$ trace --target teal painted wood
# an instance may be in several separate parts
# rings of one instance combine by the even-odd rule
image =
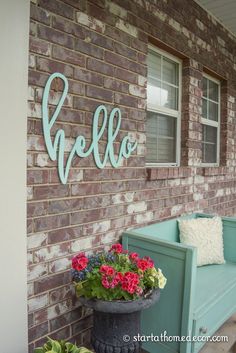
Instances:
[[[185,307],[192,306],[192,287],[194,287],[194,279],[192,262],[196,263],[196,249],[178,243],[166,242],[155,234],[162,234],[163,229],[167,232],[166,223],[172,224],[172,229],[175,229],[176,223],[176,219],[172,222],[168,222],[159,223],[157,228],[154,229],[159,231],[150,235],[150,226],[145,234],[144,228],[136,230],[133,232],[126,232],[123,236],[123,246],[129,250],[138,252],[141,256],[148,255],[154,259],[156,266],[161,268],[168,279],[167,284],[161,297],[159,303],[150,309],[143,312],[143,333],[147,335],[151,333],[154,335],[161,335],[166,329],[169,336],[175,336],[187,335],[192,327],[192,311],[185,310]],[[143,344],[144,348],[152,353],[161,352],[189,352],[191,347],[188,348],[188,344],[178,342],[152,343],[148,342]],[[186,279],[189,285],[185,286]],[[165,223],[164,228],[161,227]]]
[[[177,219],[162,222],[123,233],[123,246],[127,249],[138,252],[142,255],[148,255],[153,257],[156,265],[162,269],[167,278],[167,284],[157,305],[143,313],[143,332],[147,335],[159,335],[166,330],[169,335],[185,336],[192,335],[203,335],[199,331],[202,326],[207,327],[209,336],[213,334],[232,313],[236,311],[236,218],[223,217],[223,235],[225,251],[225,257],[227,261],[225,265],[213,265],[196,268],[196,249],[179,243]],[[142,346],[151,353],[197,353],[204,343],[197,343],[185,342],[179,343],[161,342],[145,342]],[[183,218],[209,217],[213,216],[202,214],[193,214]]]
[[[194,308],[194,319],[198,318],[208,311],[218,303],[219,297],[223,297],[227,291],[236,285],[236,267],[235,263],[228,262],[223,265],[211,265],[199,267],[197,268],[196,285],[198,289],[198,294],[195,301]],[[235,304],[236,302],[236,296],[235,298]]]
[[[172,242],[179,242],[179,236],[178,223],[175,218],[167,221],[157,223],[143,227],[139,228],[135,230],[137,233],[142,234],[146,236],[148,235],[152,235],[158,237],[158,239],[161,239]],[[196,218],[198,214],[190,214],[192,215],[187,215],[183,217],[180,218],[182,219],[189,219]]]
[[[233,262],[232,264],[228,264],[235,268],[233,272],[232,269],[225,269],[225,273],[226,271],[230,271],[232,276],[235,277],[230,279],[231,283],[228,285],[225,283],[222,283],[222,287],[225,284],[225,289],[224,293],[218,291],[218,296],[215,296],[212,302],[208,306],[205,306],[205,312],[202,311],[202,315],[194,319],[194,324],[195,330],[193,331],[193,335],[199,336],[204,336],[200,331],[200,327],[206,327],[207,331],[206,335],[212,336],[217,330],[232,314],[236,312],[236,278],[235,274],[236,270],[236,266]],[[199,342],[192,345],[192,350],[194,353],[198,353],[201,348],[204,344],[204,342]],[[205,302],[209,298],[211,294],[205,293]],[[229,275],[227,272],[227,276],[229,279]],[[224,265],[218,265],[221,266],[226,266]],[[208,287],[210,288],[211,283]]]
[[[137,140],[133,144],[128,135],[123,138],[120,144],[120,148],[118,153],[118,157],[115,157],[114,144],[116,138],[119,132],[121,123],[121,112],[119,108],[113,108],[108,118],[107,108],[103,105],[97,107],[94,114],[92,130],[92,141],[89,147],[86,146],[86,140],[83,135],[77,136],[74,144],[70,152],[67,160],[65,162],[65,133],[63,129],[58,129],[53,142],[51,136],[51,130],[59,114],[68,93],[68,79],[62,74],[57,72],[50,75],[45,87],[42,100],[42,113],[43,133],[47,150],[51,160],[55,161],[58,160],[58,172],[60,180],[63,184],[66,184],[73,159],[76,155],[82,158],[88,157],[91,153],[93,155],[96,166],[101,169],[105,167],[109,160],[114,169],[120,167],[124,157],[126,160],[137,147]],[[55,79],[61,79],[64,85],[62,94],[51,118],[48,115],[48,102],[52,81]],[[107,143],[103,160],[101,160],[99,149],[99,143],[105,131],[107,127]]]

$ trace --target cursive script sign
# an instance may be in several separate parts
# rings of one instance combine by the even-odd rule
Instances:
[[[52,161],[58,161],[58,169],[59,177],[62,183],[66,185],[72,161],[75,156],[83,158],[87,157],[92,154],[98,168],[104,168],[109,161],[114,168],[118,168],[121,164],[123,158],[127,159],[136,148],[137,146],[137,142],[131,143],[129,136],[125,136],[121,142],[118,154],[118,156],[115,156],[114,147],[114,143],[119,131],[121,123],[121,112],[119,108],[114,108],[108,118],[108,113],[106,108],[103,104],[97,107],[93,117],[92,134],[92,140],[89,146],[86,146],[86,141],[84,135],[78,135],[66,161],[65,160],[65,133],[63,129],[58,130],[53,141],[51,137],[51,130],[60,112],[68,92],[68,80],[62,73],[53,73],[49,78],[46,84],[43,95],[42,104],[42,111],[43,133],[48,153]],[[63,91],[55,110],[51,118],[48,115],[48,102],[51,84],[55,78],[59,78],[63,81],[64,85]],[[107,126],[107,142],[104,155],[102,161],[99,151],[99,143],[105,131]],[[100,122],[100,127],[99,124],[99,118]]]

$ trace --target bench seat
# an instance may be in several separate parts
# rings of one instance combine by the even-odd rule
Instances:
[[[198,318],[210,308],[217,301],[219,297],[224,297],[225,293],[231,288],[236,286],[236,263],[230,262],[226,262],[225,264],[219,265],[211,265],[199,267],[197,268],[196,283],[196,290],[197,294],[195,299],[194,308],[194,318]]]

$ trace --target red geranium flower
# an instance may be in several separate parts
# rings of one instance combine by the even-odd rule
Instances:
[[[151,259],[150,257],[145,257],[141,259],[138,259],[137,262],[137,267],[143,271],[147,270],[148,268],[152,268],[154,267],[154,263]]]
[[[139,255],[135,252],[132,252],[132,254],[131,252],[129,256],[130,260],[131,260],[135,261],[139,259]]]
[[[85,255],[84,253],[81,253],[79,254],[74,257],[73,257],[72,261],[72,265],[73,269],[78,270],[76,271],[80,271],[86,268],[88,263],[88,259]]]
[[[131,294],[133,294],[136,290],[139,283],[139,275],[135,273],[130,272],[126,272],[123,276],[122,283],[122,289],[126,291]]]
[[[112,251],[116,253],[122,253],[123,252],[123,248],[121,244],[117,243],[118,244],[113,244],[111,247],[110,251]]]
[[[105,276],[103,276],[102,279],[102,283],[103,287],[108,288],[110,288],[110,284],[107,277]]]
[[[144,271],[149,268],[149,264],[147,260],[143,259],[139,259],[137,262],[137,267],[143,271]]]
[[[149,256],[145,256],[143,259],[147,260],[149,265],[149,268],[153,268],[154,266],[154,262]]]
[[[102,265],[100,268],[100,272],[108,276],[113,276],[115,273],[115,271],[113,267],[106,265]]]

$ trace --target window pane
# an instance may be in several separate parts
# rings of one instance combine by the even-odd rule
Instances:
[[[172,117],[166,116],[151,112],[147,112],[147,162],[152,163],[176,163],[176,125],[177,119]]]
[[[161,79],[161,55],[158,54],[153,51],[149,50],[148,57],[148,63],[147,61],[148,69],[148,77],[157,78],[157,79]]]
[[[161,106],[161,82],[157,80],[153,79],[149,79],[147,85],[147,103],[153,106]]]
[[[163,71],[162,80],[168,83],[178,86],[178,69],[179,65],[176,63],[164,57],[163,58]]]
[[[203,97],[206,97],[207,99],[207,80],[204,76],[203,78]]]
[[[217,102],[218,102],[219,97],[218,96],[218,89],[219,85],[214,82],[210,80],[208,80],[209,82],[209,94],[208,98]]]
[[[157,116],[156,114],[151,112],[147,112],[147,122],[146,126],[147,136],[147,146],[146,144],[147,150],[147,162],[151,162],[153,163],[157,162],[158,157],[157,156]]]
[[[215,102],[208,101],[209,107],[209,114],[208,119],[216,121],[218,121],[218,104],[214,103]]]
[[[162,85],[161,94],[161,106],[171,109],[176,110],[178,110],[178,89],[163,83]]]
[[[203,98],[202,103],[202,114],[203,118],[206,118],[207,120],[207,100]]]
[[[216,163],[217,161],[217,129],[216,127],[212,127],[207,125],[203,125],[203,162],[206,163]]]

